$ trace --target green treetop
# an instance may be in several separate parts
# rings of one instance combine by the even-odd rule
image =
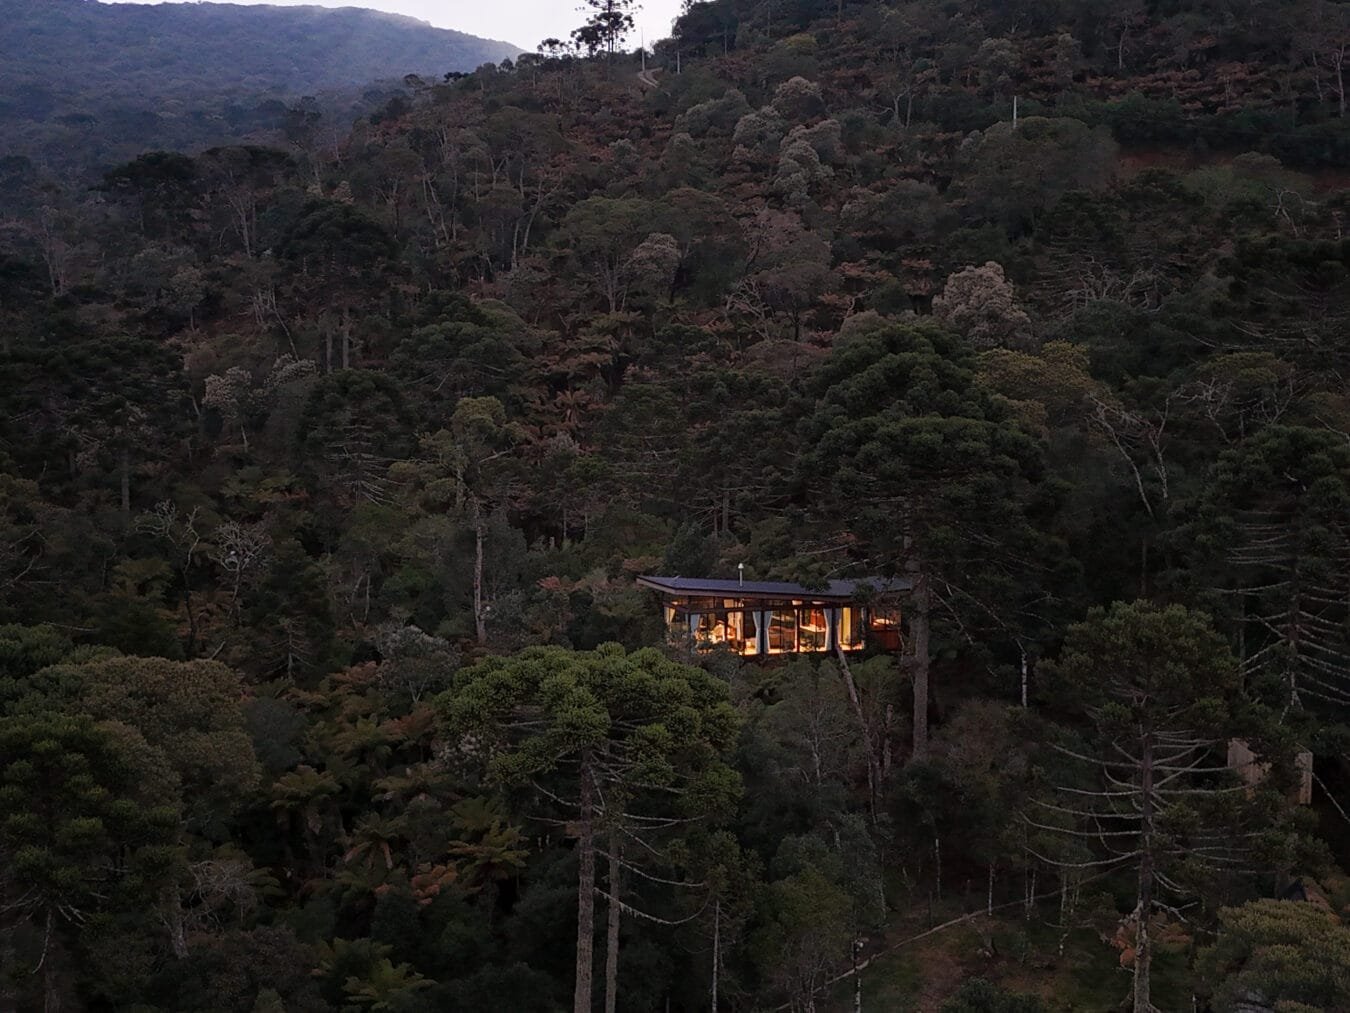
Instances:
[[[583,654],[558,648],[532,648],[510,658],[492,658],[458,674],[453,688],[436,699],[447,733],[462,752],[481,762],[488,781],[504,789],[536,795],[562,809],[566,826],[576,838],[579,864],[575,1010],[591,1010],[597,834],[608,838],[610,920],[607,1003],[614,1003],[619,912],[628,908],[618,895],[624,848],[643,855],[653,853],[662,837],[678,828],[728,815],[739,793],[739,778],[724,759],[734,744],[738,723],[724,684],[702,670],[675,662],[648,648],[627,655],[619,645],[609,644]]]

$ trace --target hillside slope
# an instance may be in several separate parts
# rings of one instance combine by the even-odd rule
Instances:
[[[80,0],[0,0],[0,148],[65,165],[106,151],[105,157],[129,156],[147,146],[190,146],[239,138],[267,115],[256,114],[260,98],[287,100],[334,90],[348,90],[410,73],[438,76],[513,57],[519,51],[512,45],[436,28],[418,20],[359,9],[295,8],[217,4],[136,5],[91,3]]]
[[[1,994],[11,1007],[190,1013],[579,1009],[702,1011],[853,1008],[857,957],[865,1008],[937,1013],[1116,1013],[1133,980],[1153,1010],[1279,1008],[1350,1011],[1350,271],[1350,129],[1335,68],[1347,5],[1325,0],[709,0],[648,57],[547,51],[446,81],[409,82],[371,114],[285,131],[285,146],[142,153],[87,184],[1,162],[0,277],[0,852],[0,897]],[[673,625],[639,573],[783,582],[907,575],[917,586],[894,614],[820,616],[804,599],[750,608],[698,595]],[[1257,786],[1226,769],[1232,738],[1272,764]],[[1301,808],[1298,749],[1314,753],[1313,803]],[[91,831],[54,845],[44,811]]]

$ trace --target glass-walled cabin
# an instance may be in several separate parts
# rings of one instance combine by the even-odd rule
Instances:
[[[830,653],[836,650],[857,651],[869,647],[898,652],[903,645],[899,593],[909,587],[908,582],[895,580],[833,581],[823,590],[788,583],[725,581],[643,576],[638,583],[657,592],[662,599],[667,630],[673,640],[707,650],[726,649],[746,657]]]

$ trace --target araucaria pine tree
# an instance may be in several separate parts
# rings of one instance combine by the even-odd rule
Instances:
[[[592,55],[603,52],[611,59],[617,49],[631,32],[635,24],[633,13],[641,7],[633,0],[587,0],[579,10],[590,13],[584,24],[572,32],[572,37],[579,47]]]
[[[1237,661],[1205,615],[1179,606],[1159,607],[1141,602],[1094,610],[1086,621],[1070,628],[1060,658],[1046,666],[1055,684],[1056,698],[1082,713],[1089,725],[1081,739],[1063,741],[1052,748],[1069,763],[1048,795],[1032,803],[1026,819],[1030,827],[1073,843],[1060,854],[1036,856],[1057,867],[1131,873],[1137,881],[1136,904],[1130,919],[1134,927],[1133,1013],[1152,1013],[1150,970],[1153,953],[1151,923],[1157,914],[1175,910],[1162,899],[1194,897],[1215,882],[1260,865],[1254,852],[1279,844],[1275,828],[1281,808],[1274,775],[1258,790],[1241,782],[1226,764],[1225,753],[1230,739],[1244,737],[1265,760],[1275,760],[1277,749],[1263,732],[1273,724],[1243,699]]]

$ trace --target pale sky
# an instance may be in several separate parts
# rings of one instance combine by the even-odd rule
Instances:
[[[566,39],[572,29],[582,23],[584,16],[576,11],[582,0],[233,0],[234,3],[253,5],[264,3],[279,6],[361,7],[408,15],[440,27],[454,29],[478,36],[510,42],[531,52],[546,37]],[[679,10],[681,0],[642,0],[642,9],[635,17],[648,43],[669,35],[672,22]],[[161,0],[117,0],[121,2],[153,3]],[[630,44],[635,49],[639,36],[635,33]]]

